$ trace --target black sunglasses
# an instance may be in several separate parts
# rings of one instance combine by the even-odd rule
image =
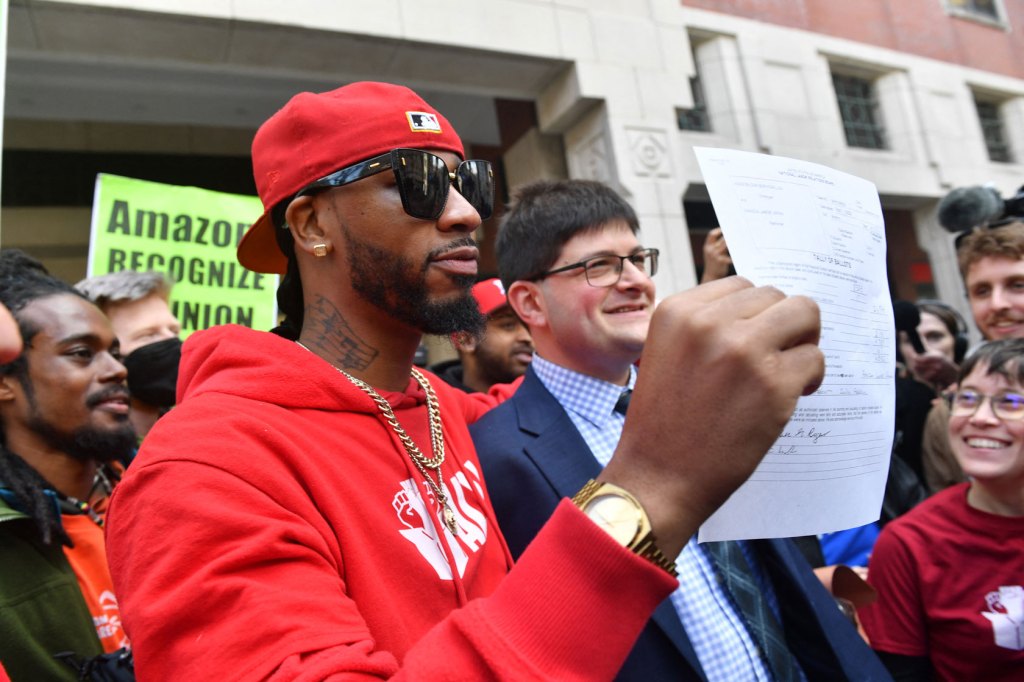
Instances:
[[[399,148],[381,155],[339,170],[312,183],[298,192],[297,197],[314,193],[319,190],[343,186],[389,169],[393,170],[404,210],[409,216],[426,220],[437,220],[443,211],[453,182],[456,189],[476,210],[482,220],[492,216],[494,191],[493,172],[490,162],[482,160],[467,160],[460,163],[454,172],[449,171],[446,162],[437,155],[419,149]]]

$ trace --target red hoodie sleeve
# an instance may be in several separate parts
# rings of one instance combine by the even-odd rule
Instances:
[[[511,382],[492,385],[487,393],[478,392],[468,393],[450,387],[439,379],[432,380],[432,384],[437,391],[447,393],[442,402],[448,404],[457,401],[461,406],[462,412],[467,424],[472,424],[493,408],[500,404],[512,396],[523,382],[524,377],[520,376]]]
[[[319,530],[237,476],[212,466],[182,460],[144,465],[115,490],[108,529],[108,552],[126,628],[133,642],[138,679],[182,679],[195,680],[518,679],[588,680],[613,678],[657,604],[675,589],[677,582],[648,562],[621,548],[566,500],[492,595],[471,601],[467,606],[438,616],[438,623],[410,648],[401,663],[391,652],[377,650],[360,611],[371,607],[346,592],[343,566],[335,566],[317,548]]]

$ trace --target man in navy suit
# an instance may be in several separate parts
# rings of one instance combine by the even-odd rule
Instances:
[[[496,247],[500,274],[512,307],[533,335],[536,354],[516,395],[471,427],[498,520],[514,556],[521,554],[563,497],[572,497],[608,463],[618,442],[654,306],[658,250],[644,247],[638,239],[639,223],[631,207],[610,188],[594,181],[541,181],[521,188],[503,221]],[[890,679],[789,540],[699,544],[692,538],[676,561],[681,587],[657,609],[619,674],[622,680],[714,680]],[[749,588],[745,595],[733,581],[737,556]]]

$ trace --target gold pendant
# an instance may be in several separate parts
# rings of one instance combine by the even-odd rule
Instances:
[[[457,531],[457,524],[455,515],[447,504],[443,506],[443,514],[446,525],[452,534],[455,535]]]

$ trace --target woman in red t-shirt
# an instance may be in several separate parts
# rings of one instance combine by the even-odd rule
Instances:
[[[956,391],[950,397],[949,437],[952,450],[970,481],[944,490],[885,527],[878,541],[869,565],[869,581],[879,592],[877,603],[861,610],[862,622],[874,648],[898,680],[1024,680],[1024,339],[1008,339],[983,345],[963,365]]]

